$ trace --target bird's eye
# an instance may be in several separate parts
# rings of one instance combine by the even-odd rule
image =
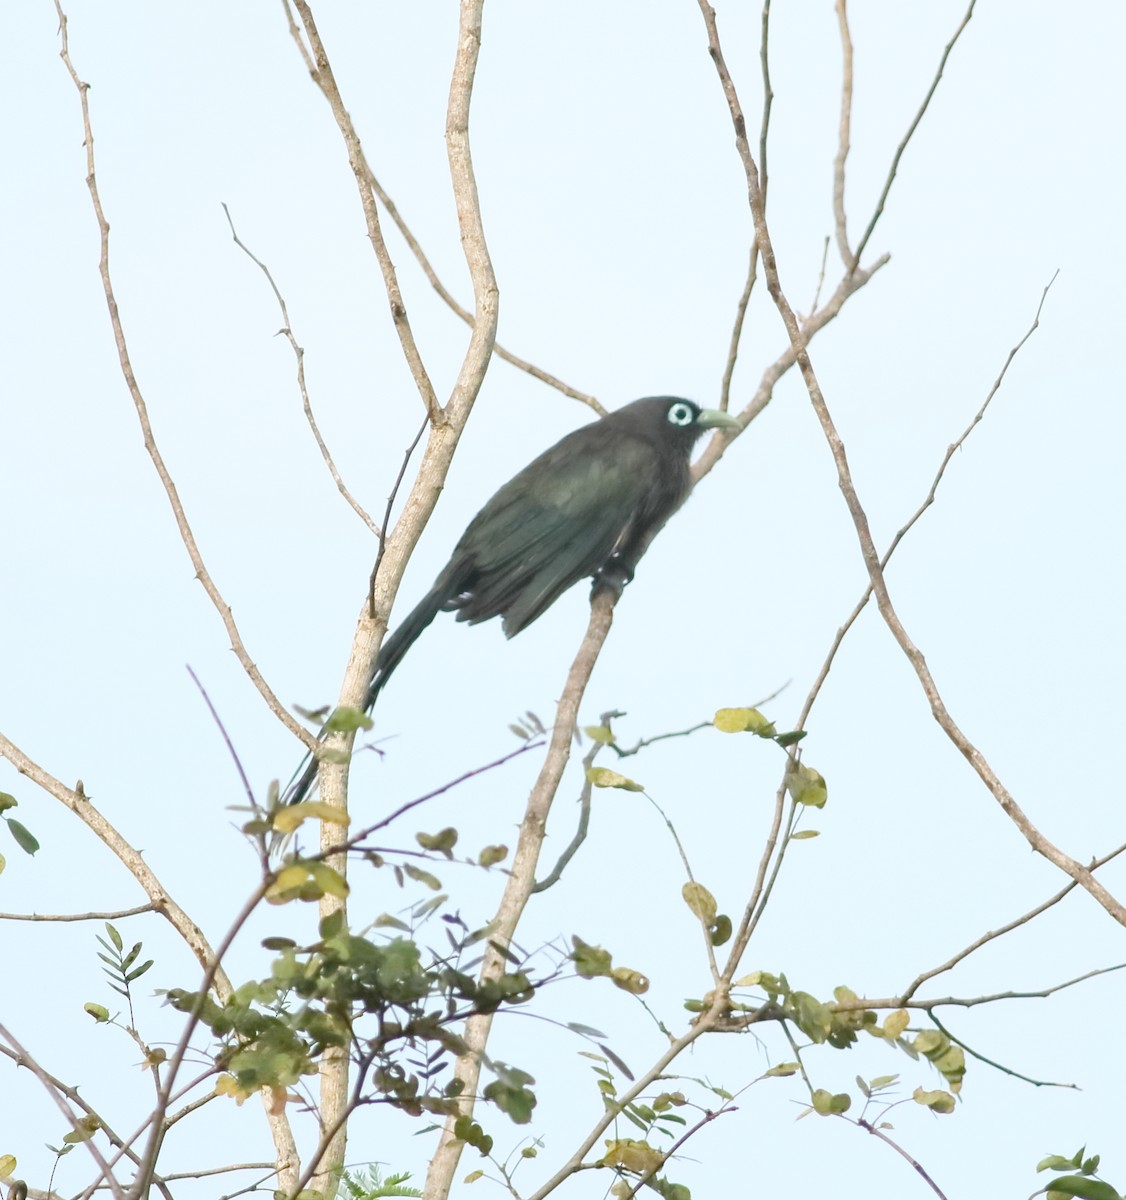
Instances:
[[[672,424],[679,427],[685,427],[693,424],[696,418],[696,412],[694,406],[686,402],[677,402],[670,407],[667,414],[667,420]]]

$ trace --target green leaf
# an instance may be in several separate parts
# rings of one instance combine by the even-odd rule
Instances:
[[[573,935],[572,941],[574,948],[570,957],[575,964],[577,974],[583,978],[591,978],[608,975],[612,965],[612,954],[600,947],[590,945]]]
[[[719,914],[709,928],[710,943],[715,947],[719,947],[723,945],[730,939],[733,927],[730,917],[724,914]]]
[[[120,953],[123,949],[123,940],[115,927],[110,923],[106,921],[105,926],[107,934],[115,949]]]
[[[22,823],[14,819],[8,818],[6,822],[18,846],[28,854],[33,855],[41,848],[38,841]]]
[[[485,1133],[482,1127],[467,1115],[460,1115],[455,1122],[454,1133],[456,1138],[465,1143],[478,1149],[483,1156],[487,1156],[491,1150],[493,1143],[493,1138]]]
[[[319,933],[321,938],[325,940],[335,938],[345,930],[345,914],[343,909],[339,909],[324,917],[319,924]],[[279,945],[266,948],[279,949],[285,948]],[[295,946],[294,942],[289,942],[290,946]],[[284,939],[274,939],[280,941]]]
[[[93,1017],[99,1023],[105,1023],[109,1021],[110,1014],[108,1009],[101,1005],[91,1002],[89,1002],[83,1005],[83,1010]]]
[[[779,746],[786,748],[799,742],[806,737],[808,731],[802,730],[792,731],[776,735],[774,739]]]
[[[360,710],[346,706],[340,706],[334,710],[325,724],[325,731],[350,733],[359,730],[371,730],[374,724],[372,719]]]
[[[411,864],[403,864],[403,870],[406,875],[417,882],[422,883],[433,891],[437,891],[441,889],[441,884],[437,877],[426,871]]]
[[[770,1068],[764,1073],[766,1077],[788,1077],[797,1073],[800,1069],[799,1063],[793,1062],[785,1062],[776,1065]]]
[[[800,830],[790,835],[790,840],[805,840],[814,838],[820,836],[820,831],[814,830]]]
[[[11,808],[18,806],[18,802],[14,796],[5,792],[0,792],[0,814]]]
[[[813,1110],[821,1116],[834,1115],[846,1112],[851,1106],[851,1097],[846,1093],[832,1094],[824,1089],[816,1089],[812,1095],[811,1102]]]
[[[1068,1196],[1079,1197],[1083,1200],[1124,1200],[1119,1192],[1106,1182],[1083,1175],[1068,1175],[1058,1177],[1052,1181],[1048,1188],[1044,1189],[1049,1195],[1053,1193]]]
[[[506,859],[509,851],[505,844],[485,846],[478,855],[478,862],[480,866],[488,868],[498,864]]]
[[[458,841],[458,833],[456,829],[451,827],[447,827],[435,834],[416,833],[415,838],[422,849],[443,854],[448,858],[452,858],[452,852]]]

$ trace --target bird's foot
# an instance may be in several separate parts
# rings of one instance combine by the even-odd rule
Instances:
[[[616,598],[620,598],[625,586],[632,581],[635,572],[633,566],[622,558],[613,557],[594,575],[591,596],[592,600],[602,590],[609,590]]]

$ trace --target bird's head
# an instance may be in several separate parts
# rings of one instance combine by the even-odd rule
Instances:
[[[689,450],[703,432],[710,429],[741,429],[741,423],[729,414],[716,409],[704,408],[690,400],[671,396],[643,398],[615,411],[609,418],[624,426],[646,431],[664,441],[685,445]]]

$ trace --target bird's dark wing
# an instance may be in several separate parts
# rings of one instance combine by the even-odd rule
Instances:
[[[542,614],[565,590],[584,577],[595,574],[629,538],[635,525],[646,518],[654,471],[660,470],[659,456],[646,442],[628,438],[592,439],[595,426],[576,431],[540,457],[500,490],[468,527],[452,558],[468,565],[466,590],[448,602],[460,620],[479,622],[501,614],[506,636],[512,637]]]

